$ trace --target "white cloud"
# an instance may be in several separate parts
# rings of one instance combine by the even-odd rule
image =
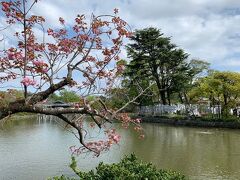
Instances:
[[[225,62],[227,64],[221,67],[227,70],[232,68],[231,63],[228,63],[233,56],[235,58],[236,54],[239,54],[240,48],[240,31],[240,1],[232,0],[180,0],[140,0],[136,1],[132,0],[119,0],[115,1],[109,0],[93,0],[89,1],[85,0],[73,0],[69,1],[63,0],[41,0],[31,13],[42,15],[47,19],[46,24],[48,26],[57,28],[61,26],[58,22],[58,17],[63,17],[70,26],[74,21],[74,19],[77,14],[85,14],[89,15],[93,12],[96,14],[108,14],[112,13],[114,8],[116,7],[120,9],[120,14],[130,25],[134,29],[145,28],[150,26],[159,28],[167,36],[172,36],[172,41],[185,50],[194,57],[206,60],[212,63],[214,67],[218,67]],[[123,56],[127,56],[125,52]]]

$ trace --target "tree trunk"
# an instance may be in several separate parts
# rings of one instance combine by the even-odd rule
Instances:
[[[163,90],[159,90],[160,95],[163,106],[164,105],[168,104],[167,103],[166,94],[165,92],[167,91]]]
[[[187,114],[191,120],[191,115],[195,120],[196,118],[196,117],[193,110],[192,109],[190,105],[189,98],[188,100],[187,94],[184,90],[183,94],[184,94],[185,103],[187,106],[186,105],[187,109],[186,107],[187,113]],[[191,113],[193,114],[190,114]]]
[[[184,102],[181,92],[179,92],[178,95],[181,103],[184,104]]]
[[[167,103],[166,95],[166,91],[165,87],[166,88],[163,83],[163,82],[161,83],[159,78],[159,74],[158,76],[156,65],[154,65],[153,68],[152,74],[155,79],[156,84],[158,88],[159,94],[161,98],[161,103],[164,105],[168,104]]]
[[[226,117],[228,117],[229,113],[228,110],[229,112],[228,105],[228,98],[226,94],[223,94],[224,100],[224,104],[222,108],[222,114]]]
[[[168,88],[167,93],[168,104],[170,107],[171,103],[171,97],[170,90]]]
[[[167,103],[166,95],[166,91],[165,88],[162,87],[159,81],[159,80],[156,79],[156,83],[158,88],[160,97],[161,99],[161,103],[164,105],[168,104]]]

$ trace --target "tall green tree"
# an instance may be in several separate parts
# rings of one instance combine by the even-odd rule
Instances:
[[[188,66],[186,60],[188,56],[182,49],[177,48],[175,44],[171,43],[171,42],[169,37],[164,37],[162,33],[158,29],[154,28],[147,28],[142,30],[137,30],[131,38],[132,42],[127,47],[128,55],[131,60],[127,67],[126,74],[131,80],[142,79],[147,80],[156,83],[161,101],[164,104],[170,103],[170,96],[172,92],[171,89],[177,82],[174,78],[179,77],[179,72],[185,71]]]

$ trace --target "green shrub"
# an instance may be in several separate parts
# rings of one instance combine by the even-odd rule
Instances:
[[[71,168],[81,180],[142,180],[140,179],[147,180],[184,180],[185,178],[184,176],[180,174],[173,171],[159,170],[154,166],[150,163],[143,163],[142,161],[138,160],[134,154],[125,157],[118,163],[110,164],[105,164],[101,163],[97,166],[95,171],[92,170],[88,172],[83,172],[78,169],[76,161],[74,157],[72,157],[72,162],[70,165]],[[59,177],[54,177],[50,180],[74,180],[74,178],[70,178],[63,176]]]

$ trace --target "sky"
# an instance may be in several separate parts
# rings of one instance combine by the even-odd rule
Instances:
[[[149,27],[155,27],[160,29],[167,36],[173,37],[171,41],[191,55],[190,58],[196,58],[210,62],[213,69],[224,70],[240,71],[240,0],[154,0],[72,0],[41,0],[34,10],[37,13],[45,15],[47,19],[48,24],[54,27],[58,27],[59,25],[57,21],[59,16],[64,17],[70,25],[72,23],[76,14],[85,14],[90,15],[92,12],[97,15],[100,14],[111,14],[114,8],[118,8],[120,12],[120,16],[125,20],[126,20],[133,30]]]
[[[53,28],[59,28],[58,18],[62,16],[70,26],[74,22],[75,15],[82,14],[91,15],[92,12],[96,15],[105,14],[112,14],[114,8],[118,8],[120,12],[120,16],[125,20],[126,20],[133,30],[149,27],[155,27],[160,29],[167,36],[173,37],[171,41],[191,55],[190,58],[195,58],[207,61],[211,63],[213,69],[222,70],[240,71],[240,0],[40,0],[34,8],[32,12],[35,14],[42,15],[47,18],[47,25]],[[123,57],[127,55],[124,52]],[[2,20],[2,13],[0,16]]]

